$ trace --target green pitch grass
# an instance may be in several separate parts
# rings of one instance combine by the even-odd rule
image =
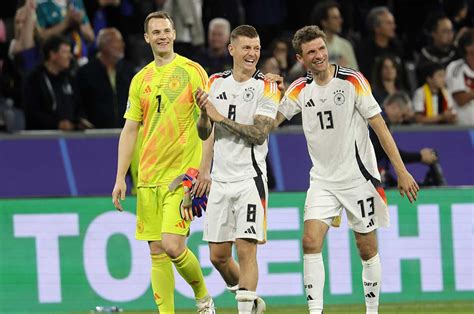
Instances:
[[[382,304],[379,309],[380,314],[386,313],[415,314],[457,313],[474,313],[474,299],[470,301],[442,302],[424,303],[412,303]],[[365,306],[361,304],[355,305],[329,305],[325,306],[324,311],[325,314],[336,313],[365,313]],[[268,307],[265,314],[282,313],[303,314],[308,313],[307,306],[294,306],[292,307]],[[217,314],[236,314],[238,309],[222,308],[217,308]],[[123,314],[145,314],[156,313],[158,312],[142,311],[128,311],[124,310]],[[195,311],[178,310],[175,314],[195,314]],[[90,314],[94,312],[83,312],[81,313],[66,313],[69,314]]]

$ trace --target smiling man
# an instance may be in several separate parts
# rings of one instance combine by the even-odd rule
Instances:
[[[286,119],[290,119],[298,113],[302,114],[303,128],[313,166],[310,172],[310,186],[307,193],[304,214],[304,233],[303,237],[304,265],[304,282],[310,314],[322,313],[323,307],[323,293],[325,274],[322,253],[323,242],[329,227],[345,207],[349,226],[353,229],[363,268],[362,276],[367,313],[377,313],[380,292],[381,270],[380,260],[377,251],[377,240],[375,230],[382,226],[388,226],[389,220],[385,195],[381,185],[373,147],[369,138],[368,123],[372,127],[378,137],[398,176],[398,187],[402,196],[406,194],[410,201],[415,200],[419,187],[405,168],[395,143],[380,113],[380,107],[372,95],[370,85],[360,72],[328,63],[329,59],[325,33],[316,26],[306,26],[295,33],[293,43],[297,59],[308,71],[307,76],[298,79],[291,84],[281,102],[275,122],[277,126]]]
[[[262,299],[257,297],[256,291],[258,279],[257,244],[266,242],[266,214],[268,195],[265,158],[268,151],[268,135],[272,127],[280,98],[280,93],[275,83],[264,80],[262,73],[256,69],[260,56],[260,38],[254,27],[247,25],[240,25],[232,31],[229,52],[233,59],[233,70],[212,75],[209,82],[209,96],[201,90],[195,95],[202,112],[198,121],[198,131],[201,139],[205,140],[205,150],[214,151],[214,163],[212,169],[212,183],[204,226],[203,237],[205,241],[209,242],[211,261],[220,273],[227,285],[229,290],[235,292],[238,305],[239,314],[262,313],[265,309],[265,304]],[[235,242],[239,263],[237,264],[232,257],[232,247]]]
[[[206,73],[200,65],[175,53],[173,49],[176,34],[173,22],[168,14],[160,11],[149,14],[145,20],[144,27],[145,31],[144,38],[153,51],[154,60],[135,75],[130,86],[127,108],[124,116],[126,121],[119,140],[117,175],[112,195],[114,206],[120,211],[124,210],[119,202],[125,198],[126,188],[125,177],[130,164],[137,139],[139,129],[142,124],[137,191],[137,215],[136,238],[148,242],[152,261],[151,278],[155,301],[161,313],[174,314],[174,280],[173,265],[194,291],[198,313],[205,314],[215,313],[213,300],[208,293],[198,260],[185,244],[186,237],[189,233],[190,221],[181,217],[180,206],[184,193],[182,186],[173,191],[169,190],[168,186],[176,177],[187,172],[188,168],[200,168],[200,173],[207,173],[199,166],[211,163],[202,154],[202,144],[196,131],[196,122],[199,111],[193,96],[195,91],[206,86],[208,78]],[[195,191],[199,196],[209,187],[210,181],[198,176]]]

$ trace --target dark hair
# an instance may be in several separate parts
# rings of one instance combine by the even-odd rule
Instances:
[[[402,78],[403,76],[401,64],[401,60],[397,56],[390,54],[385,54],[376,58],[374,64],[371,79],[371,83],[373,87],[374,85],[374,90],[384,90],[383,79],[382,81],[381,71],[385,60],[389,60],[393,63],[395,67],[397,72],[397,76],[395,82],[395,86],[399,89],[404,89],[404,86]]]
[[[331,0],[327,0],[319,3],[315,5],[312,11],[311,18],[311,23],[315,25],[322,27],[322,23],[321,22],[328,19],[328,11],[333,8],[337,8],[340,9],[340,5],[336,2]]]
[[[470,28],[461,36],[458,42],[458,44],[459,54],[463,57],[465,57],[466,53],[466,47],[471,45],[474,44],[474,29],[472,28]]]
[[[437,72],[441,70],[445,70],[445,67],[440,63],[430,62],[423,65],[422,65],[420,70],[423,76],[422,76],[425,80],[429,77],[433,77],[433,75]]]
[[[43,57],[45,61],[48,61],[50,56],[50,52],[58,52],[60,48],[60,46],[64,44],[69,46],[71,45],[69,41],[64,37],[59,35],[54,35],[45,40],[43,44],[42,49]]]
[[[429,15],[427,19],[426,18],[425,27],[426,31],[429,33],[436,31],[438,27],[439,22],[444,19],[449,19],[447,15],[442,12],[439,12],[439,11]]]
[[[326,44],[326,35],[319,27],[315,25],[310,25],[312,26],[306,26],[298,30],[295,34],[293,38],[292,43],[293,47],[297,54],[301,55],[302,53],[301,45],[303,44],[311,41],[318,38],[322,38]]]
[[[156,11],[156,12],[149,13],[145,19],[144,24],[144,29],[145,33],[147,33],[149,21],[152,19],[156,18],[157,19],[165,19],[169,20],[173,29],[175,29],[174,23],[171,17],[167,12],[161,11]]]
[[[232,31],[230,35],[230,41],[232,42],[238,38],[239,36],[251,38],[255,38],[259,37],[259,36],[256,30],[253,26],[247,25],[241,25],[232,30]]]

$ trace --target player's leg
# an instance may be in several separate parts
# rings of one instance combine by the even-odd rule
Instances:
[[[258,281],[258,266],[256,258],[257,248],[257,241],[252,239],[236,239],[236,245],[238,258],[241,271],[239,279],[239,289],[236,293],[236,299],[238,302],[238,306],[239,314],[250,314],[254,306],[255,301],[257,298],[256,290]]]
[[[324,238],[329,228],[328,224],[316,219],[311,219],[304,222],[303,246],[304,260],[304,285],[308,303],[310,314],[314,314],[321,313],[323,309],[323,294],[325,282],[325,269],[323,261],[322,251]]]
[[[168,191],[168,187],[159,187],[164,196],[163,207],[162,242],[162,247],[171,260],[178,272],[183,278],[190,285],[194,292],[198,307],[210,307],[209,313],[214,313],[214,305],[208,293],[201,268],[198,260],[192,251],[187,248],[185,240],[189,233],[190,221],[186,221],[181,218],[179,208],[183,195],[183,189],[181,188],[173,192]]]
[[[379,256],[377,252],[377,242],[376,231],[374,230],[368,233],[362,233],[354,232],[357,245],[362,262],[363,269],[362,272],[362,277],[364,292],[367,313],[378,313],[379,300],[380,292],[382,271]]]
[[[174,293],[175,281],[172,263],[168,255],[166,254],[161,245],[161,241],[150,241],[149,244],[152,262],[151,277],[152,286],[155,302],[159,309],[160,313],[174,313]]]
[[[152,263],[151,274],[151,280],[154,298],[160,313],[174,313],[174,290],[175,284],[172,263],[170,259],[162,248],[161,233],[162,212],[160,209],[162,205],[162,200],[159,194],[159,188],[138,188],[137,193],[137,215],[136,238],[139,240],[148,240]]]
[[[265,302],[257,296],[256,290],[258,281],[257,243],[262,244],[266,242],[266,221],[267,199],[268,192],[266,180],[259,175],[258,177],[240,182],[232,190],[236,195],[240,195],[239,199],[234,203],[236,219],[236,245],[240,268],[239,289],[236,294],[236,299],[238,302],[239,313],[262,313],[265,309]]]
[[[229,290],[238,285],[239,283],[239,272],[240,274],[239,265],[235,261],[232,256],[232,242],[225,242],[219,243],[209,242],[210,253],[210,257],[211,261],[214,266],[219,272],[224,280]]]
[[[337,199],[333,194],[326,190],[321,189],[311,185],[306,196],[304,219],[304,231],[302,240],[304,257],[304,285],[308,303],[308,307],[311,314],[321,313],[323,309],[323,294],[325,282],[325,271],[322,253],[324,239],[331,224],[334,218],[340,214],[341,210],[341,205]]]
[[[210,254],[210,259],[215,268],[217,269],[226,283],[227,287],[231,292],[235,292],[238,288],[239,272],[239,267],[232,256],[232,246],[235,240],[235,217],[233,213],[233,209],[230,201],[233,196],[232,189],[232,183],[226,183],[214,181],[209,192],[206,212],[203,225],[203,240],[209,242]]]
[[[362,262],[363,269],[362,273],[362,277],[366,307],[367,313],[377,313],[378,309],[381,283],[381,267],[377,245],[376,228],[389,225],[389,216],[384,192],[375,178],[355,188],[342,191],[337,191],[337,196],[346,210],[349,226],[354,230],[356,242]]]

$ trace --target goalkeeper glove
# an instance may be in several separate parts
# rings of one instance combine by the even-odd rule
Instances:
[[[181,217],[186,220],[194,220],[194,217],[202,217],[202,211],[206,209],[207,203],[207,196],[197,197],[192,192],[192,188],[196,181],[199,171],[193,168],[189,168],[187,172],[184,175],[182,181],[184,191],[184,195],[183,200],[180,206]]]
[[[191,204],[189,207],[189,205],[186,194],[182,201],[180,207],[180,211],[181,217],[185,220],[194,220],[195,217],[201,217],[204,210],[205,211],[206,211],[207,203],[207,196],[205,195],[201,196],[203,197],[198,197],[192,194],[190,196],[191,200]],[[185,190],[186,192],[186,187]]]

